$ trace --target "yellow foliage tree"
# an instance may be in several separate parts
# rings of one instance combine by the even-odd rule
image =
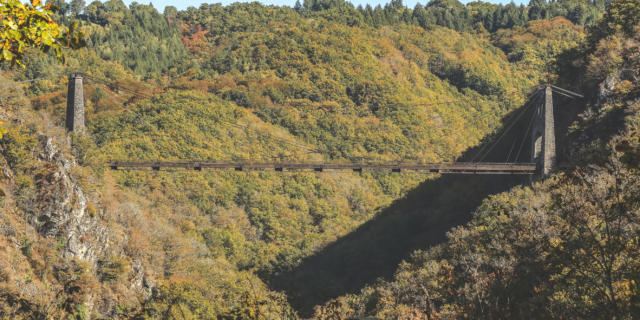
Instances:
[[[68,27],[60,26],[51,17],[56,8],[51,3],[43,5],[41,0],[33,0],[29,3],[24,4],[17,0],[0,0],[0,61],[8,61],[14,64],[22,65],[22,59],[24,52],[27,48],[34,47],[45,53],[53,50],[59,60],[63,61],[62,47],[78,48],[84,45],[83,35],[77,28],[77,22]]]

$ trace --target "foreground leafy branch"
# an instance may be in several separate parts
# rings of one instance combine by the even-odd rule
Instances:
[[[62,47],[78,48],[84,45],[83,34],[78,29],[78,24],[74,23],[69,27],[61,26],[52,19],[52,15],[57,9],[50,3],[45,5],[39,0],[33,0],[29,3],[24,4],[17,0],[0,0],[0,44],[1,48],[0,61],[6,61],[23,66],[22,62],[23,54],[27,48],[34,47],[45,53],[52,51],[60,61],[64,61]]]

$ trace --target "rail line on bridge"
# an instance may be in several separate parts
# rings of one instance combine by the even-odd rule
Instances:
[[[277,163],[255,162],[217,162],[195,161],[117,161],[108,163],[109,168],[116,170],[137,170],[146,168],[158,171],[164,168],[176,168],[200,171],[204,169],[225,169],[238,171],[259,170],[273,170],[277,172],[292,171],[308,171],[317,172],[347,170],[355,172],[362,172],[366,170],[389,170],[393,172],[401,172],[410,173],[419,172],[449,174],[508,174],[531,175],[536,173],[536,163],[479,163],[467,162],[445,163],[328,163]]]

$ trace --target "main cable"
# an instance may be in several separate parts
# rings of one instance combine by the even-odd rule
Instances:
[[[122,90],[134,95],[139,96],[146,98],[152,98],[152,95],[145,93],[121,84],[115,84],[111,83],[106,80],[95,77],[89,75],[85,75],[85,77],[89,80],[93,82],[98,82],[105,85],[110,86],[114,86],[116,90]]]
[[[518,121],[527,111],[531,106],[531,100],[529,100],[522,109],[522,111],[514,118],[512,122],[500,135],[494,142],[488,150],[481,156],[479,160],[482,161],[496,146],[502,139],[506,134],[508,132],[513,128]],[[477,157],[481,155],[482,151],[488,146],[486,143],[485,145],[471,161],[474,162]]]
[[[526,138],[530,136],[530,130],[533,124],[535,118],[535,114],[534,116],[532,116],[526,129],[524,134],[523,139],[517,154],[515,160],[519,159],[521,152],[523,149],[526,142]],[[534,104],[537,104],[539,100],[540,100],[542,95],[539,95],[534,102]]]

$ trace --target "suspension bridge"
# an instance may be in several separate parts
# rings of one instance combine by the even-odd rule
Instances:
[[[233,170],[237,171],[258,170],[272,170],[276,172],[295,171],[308,171],[319,172],[332,171],[361,172],[365,170],[387,170],[391,172],[458,174],[498,174],[521,175],[536,175],[543,178],[548,176],[556,164],[556,152],[553,93],[573,99],[583,99],[583,95],[548,84],[535,87],[532,94],[527,98],[527,105],[534,108],[524,140],[530,135],[530,162],[507,162],[503,163],[489,162],[418,163],[311,163],[278,161],[274,162],[255,162],[251,161],[241,162],[206,161],[189,160],[179,161],[113,161],[107,164],[110,169],[143,170],[182,169],[200,171],[207,169]],[[91,81],[105,83],[104,81],[81,73],[71,73],[69,77],[66,116],[66,127],[69,132],[84,130],[84,102],[83,81],[85,77]],[[146,98],[151,97],[134,90],[123,88],[134,94],[138,94]],[[486,151],[490,152],[502,136]],[[502,133],[507,134],[508,129]],[[511,125],[515,125],[516,119]],[[521,116],[526,113],[522,111]],[[524,146],[523,142],[520,149]]]

